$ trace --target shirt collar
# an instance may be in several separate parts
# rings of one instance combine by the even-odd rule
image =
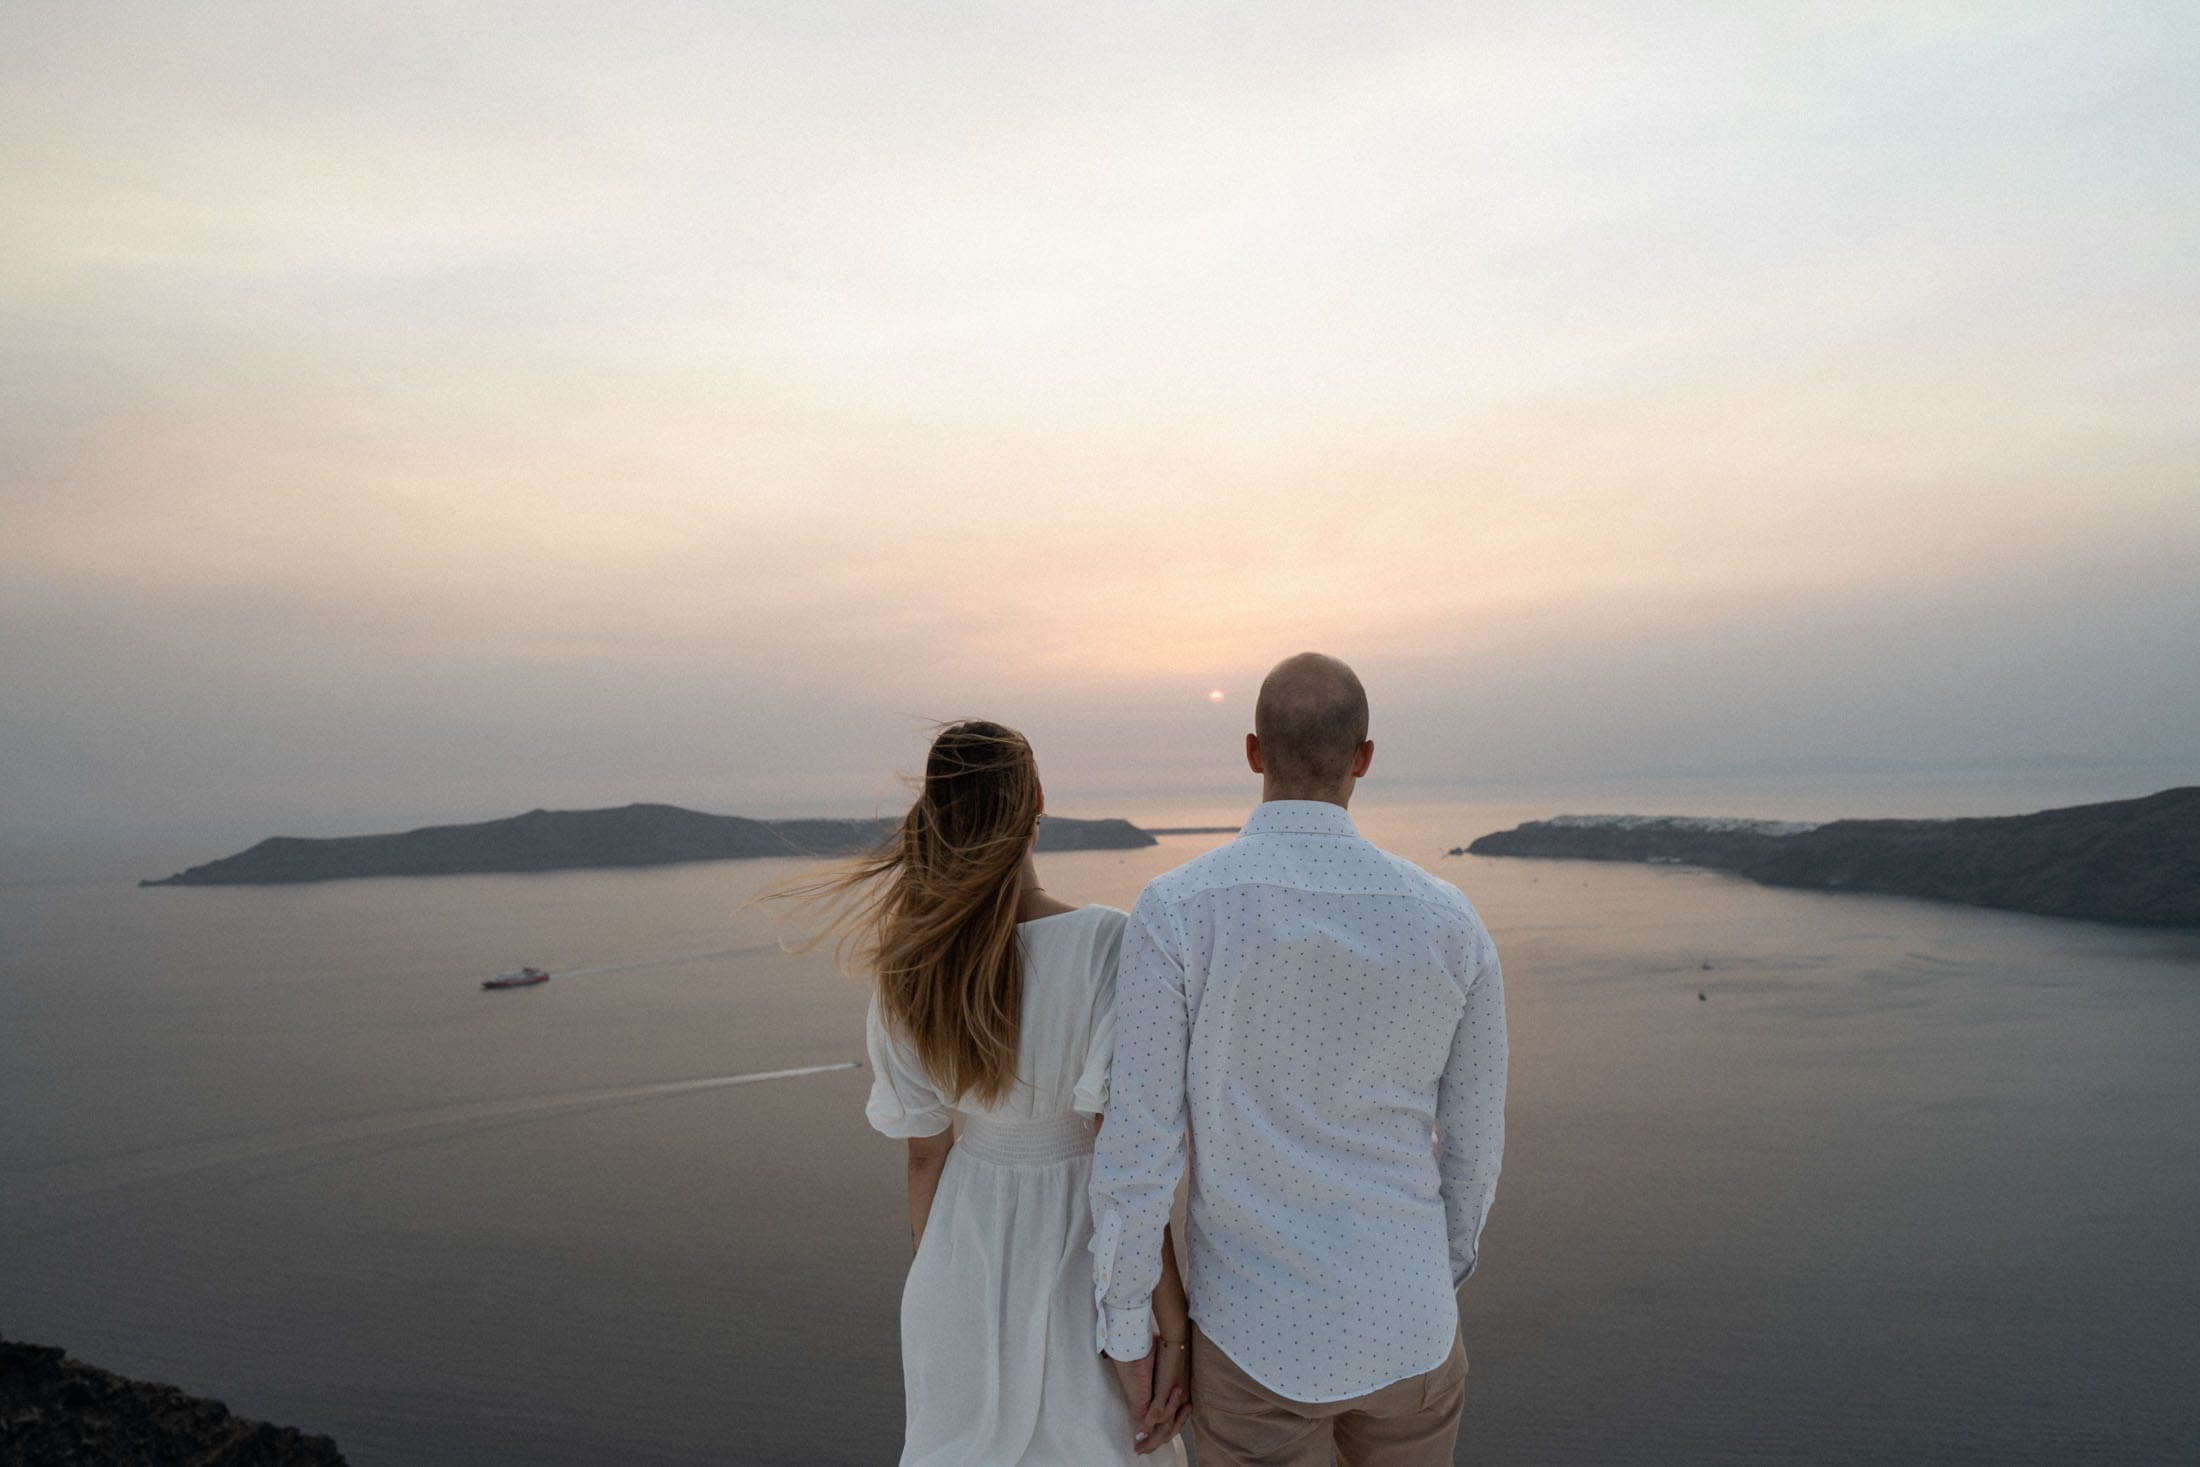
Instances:
[[[1270,800],[1258,804],[1240,830],[1241,837],[1259,834],[1298,834],[1358,836],[1357,828],[1345,808],[1325,801],[1301,800]]]

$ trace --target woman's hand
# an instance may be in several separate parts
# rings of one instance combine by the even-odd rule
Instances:
[[[1181,1432],[1190,1412],[1190,1370],[1188,1341],[1156,1339],[1150,1404],[1144,1417],[1137,1424],[1135,1452],[1140,1455],[1150,1454],[1165,1446]]]

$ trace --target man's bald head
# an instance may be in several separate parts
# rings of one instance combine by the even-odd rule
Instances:
[[[1361,682],[1349,666],[1334,657],[1308,651],[1283,660],[1270,671],[1261,687],[1255,710],[1255,730],[1265,774],[1278,786],[1334,789],[1345,784],[1369,731],[1369,705]]]

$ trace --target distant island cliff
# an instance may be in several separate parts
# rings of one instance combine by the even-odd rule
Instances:
[[[132,1380],[81,1363],[58,1348],[0,1340],[0,1467],[109,1467],[122,1463],[173,1464],[182,1467],[344,1467],[345,1459],[331,1438],[235,1417],[221,1402],[189,1396],[175,1387]]]
[[[1467,854],[1682,864],[1728,871],[1767,885],[1900,895],[2054,916],[2173,926],[2200,926],[2200,787],[2180,787],[2137,799],[2002,817],[1927,820],[1839,820],[1821,824],[1649,816],[1564,816],[1482,836],[1464,848]]]
[[[660,804],[632,804],[608,809],[560,811],[541,810],[481,823],[425,827],[401,833],[326,838],[270,837],[241,852],[139,886],[288,884],[368,877],[524,872],[653,866],[688,862],[768,857],[848,855],[873,845],[894,830],[895,820],[808,819],[763,821]],[[1049,815],[1041,825],[1040,851],[1130,849],[1154,845],[1155,837],[1122,819],[1068,819]]]

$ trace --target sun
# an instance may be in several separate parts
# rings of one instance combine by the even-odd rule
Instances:
[[[1224,690],[1218,688],[1210,691],[1207,696],[1209,702],[1217,704],[1222,703],[1226,696]]]

